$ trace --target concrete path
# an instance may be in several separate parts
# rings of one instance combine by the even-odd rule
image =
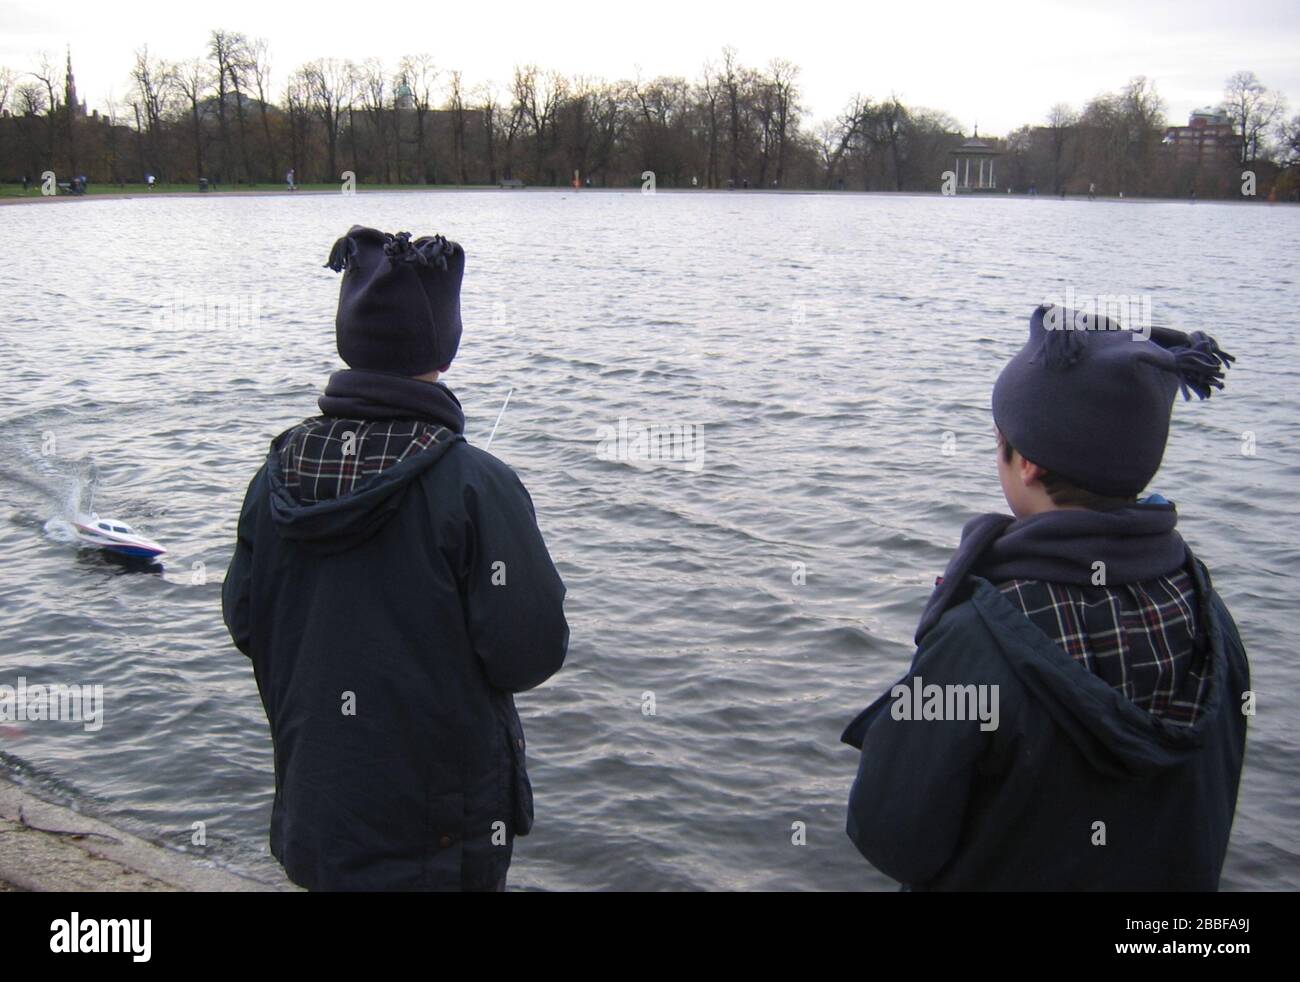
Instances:
[[[212,892],[297,890],[287,879],[268,884],[221,870],[209,861],[158,846],[90,817],[44,801],[0,777],[0,891],[81,891],[100,892],[205,891]]]

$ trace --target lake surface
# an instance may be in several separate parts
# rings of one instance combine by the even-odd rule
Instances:
[[[429,192],[415,193],[93,200],[0,209],[5,268],[0,278],[0,412],[7,451],[0,463],[0,680],[104,684],[106,721],[98,732],[51,721],[0,726],[0,767],[35,790],[180,848],[203,821],[211,860],[259,876],[277,869],[265,845],[273,784],[270,736],[248,661],[228,643],[219,597],[243,493],[275,433],[316,412],[315,396],[338,362],[332,330],[339,278],[320,265],[350,223],[449,235],[467,248],[463,344],[447,380],[465,405],[470,441],[484,442],[508,389],[514,391],[492,447],[528,485],[568,593],[572,643],[564,671],[520,700],[537,798],[537,828],[515,848],[514,888],[893,889],[858,856],[842,829],[857,753],[837,741],[844,723],[907,667],[919,612],[968,517],[1002,508],[988,400],[997,372],[1023,341],[1032,307],[1064,292],[1149,296],[1154,323],[1212,332],[1239,360],[1225,390],[1207,403],[1178,403],[1166,464],[1152,487],[1179,503],[1184,535],[1207,563],[1246,640],[1258,695],[1224,888],[1300,888],[1297,619],[1300,353],[1295,342],[1300,209],[1271,206],[849,195]],[[59,518],[93,484],[97,510],[132,523],[170,548],[163,575],[132,573],[66,541]],[[650,465],[600,452],[600,433],[620,421],[701,427],[699,469]],[[794,823],[805,823],[807,845],[791,844]]]

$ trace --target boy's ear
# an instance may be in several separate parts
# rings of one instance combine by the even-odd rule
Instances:
[[[1047,470],[1020,455],[1019,464],[1019,473],[1023,483],[1028,486],[1038,481],[1047,474]]]

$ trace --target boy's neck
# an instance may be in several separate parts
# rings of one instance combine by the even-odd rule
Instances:
[[[1021,514],[1016,515],[1017,518],[1026,518],[1043,513],[1063,511],[1086,511],[1090,509],[1083,505],[1059,505],[1049,499],[1044,503],[1034,503]]]

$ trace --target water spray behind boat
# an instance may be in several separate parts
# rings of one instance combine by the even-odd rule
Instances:
[[[61,541],[71,541],[100,550],[112,556],[135,562],[153,563],[166,552],[165,548],[152,540],[135,532],[128,523],[118,519],[101,517],[94,511],[94,497],[99,484],[98,466],[89,458],[73,463],[66,469],[57,468],[46,458],[32,456],[32,467],[22,472],[6,471],[6,477],[37,492],[59,511],[43,525],[46,533]]]

